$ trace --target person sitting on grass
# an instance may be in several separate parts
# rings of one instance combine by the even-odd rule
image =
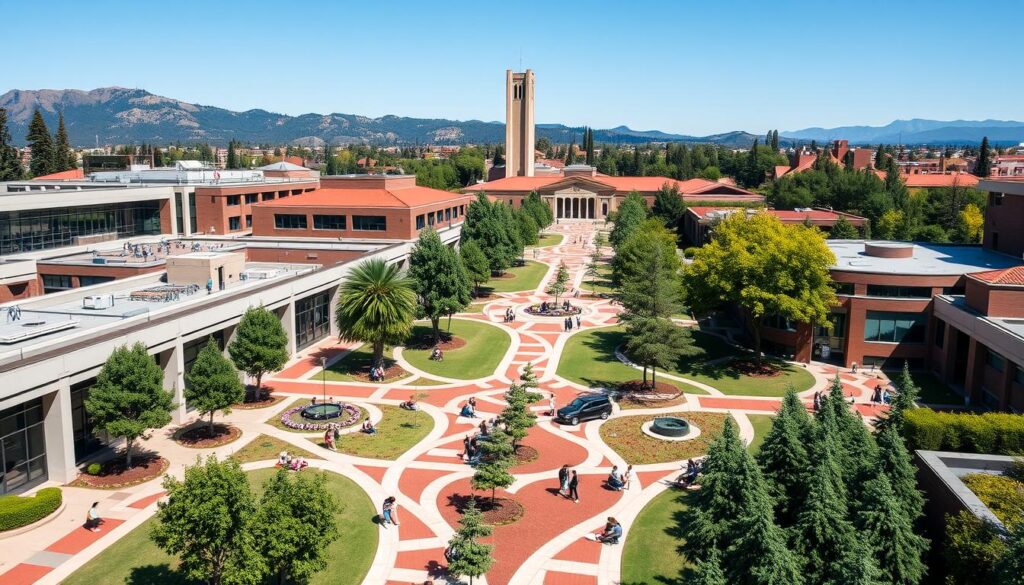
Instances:
[[[435,346],[432,351],[430,359],[434,361],[443,361],[443,352],[439,347]]]
[[[333,451],[336,450],[336,447],[334,438],[333,425],[325,431],[324,437],[324,441],[325,447]]]
[[[292,461],[292,457],[290,455],[287,451],[282,451],[279,455],[277,466],[280,467],[288,467]]]
[[[376,429],[372,422],[368,418],[362,426],[362,432],[366,433],[371,435],[376,434]]]
[[[408,401],[402,403],[400,406],[405,409],[413,411],[418,410],[417,400],[415,395],[411,395]]]
[[[308,466],[308,464],[303,457],[299,456],[291,460],[290,469],[293,471],[299,472]]]
[[[618,544],[622,534],[622,528],[619,522],[613,517],[608,517],[606,525],[603,532],[596,536],[596,540],[605,544]]]
[[[610,488],[616,491],[622,490],[625,484],[623,477],[617,466],[613,466],[610,475],[608,476],[607,483]]]

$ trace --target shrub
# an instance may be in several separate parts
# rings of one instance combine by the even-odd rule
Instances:
[[[945,561],[948,574],[946,583],[953,585],[965,585],[977,583],[992,583],[995,566],[1006,550],[1006,546],[997,527],[981,520],[969,512],[961,511],[957,516],[947,516]]]
[[[693,258],[698,249],[697,247],[688,247],[684,249],[683,253],[684,257],[688,259]]]
[[[911,449],[942,450],[1015,455],[1024,452],[1024,415],[1001,413],[976,414],[939,412],[923,408],[907,411],[904,432],[908,445]]]
[[[1024,520],[1024,483],[1007,476],[978,473],[965,475],[962,479],[964,483],[997,517],[1010,530]]]
[[[0,532],[11,530],[31,524],[49,515],[60,507],[62,500],[62,494],[61,489],[54,487],[40,489],[35,495],[30,497],[12,496],[0,496]]]
[[[102,470],[102,464],[94,462],[88,465],[86,469],[87,474],[95,476],[100,474]]]

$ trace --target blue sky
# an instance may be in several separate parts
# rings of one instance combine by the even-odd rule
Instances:
[[[834,2],[830,1],[570,2],[359,1],[245,2],[77,2],[4,2],[6,60],[0,71],[0,89],[91,88],[113,85],[143,88],[160,95],[238,110],[258,108],[290,114],[310,112],[500,120],[504,110],[504,70],[522,65],[537,72],[537,121],[607,128],[618,125],[699,135],[739,129],[757,132],[855,124],[881,125],[898,118],[1022,119],[1024,78],[1015,70],[1020,3],[944,1]]]

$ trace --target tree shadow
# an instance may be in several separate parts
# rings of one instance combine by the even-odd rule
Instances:
[[[168,563],[148,565],[133,568],[125,581],[126,585],[150,585],[158,583],[162,585],[191,585],[195,582],[188,579],[178,571],[171,568]]]

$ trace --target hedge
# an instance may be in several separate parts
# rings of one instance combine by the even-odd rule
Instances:
[[[995,514],[1008,530],[1012,530],[1019,524],[1024,521],[1024,483],[1003,475],[994,475],[982,473],[966,474],[962,479],[963,483]]]
[[[908,446],[912,449],[957,451],[962,452],[1013,455],[1024,454],[1024,415],[1019,415],[1004,413],[988,413],[982,414],[941,412],[923,408],[906,411],[904,433]]]
[[[33,523],[49,515],[59,508],[62,502],[62,492],[57,486],[40,489],[34,496],[29,497],[11,496],[0,496],[0,532],[16,529]]]

